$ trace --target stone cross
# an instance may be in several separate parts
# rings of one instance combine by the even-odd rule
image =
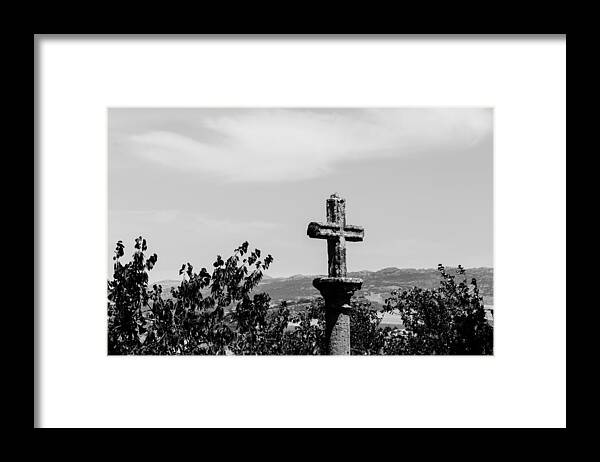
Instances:
[[[345,208],[345,200],[340,197],[335,193],[326,201],[326,211],[327,223],[324,224],[315,222],[309,223],[307,231],[308,236],[312,238],[327,239],[328,249],[328,273],[329,277],[345,277],[347,273],[346,266],[346,241],[362,241],[364,236],[364,228],[352,225],[346,225]]]
[[[362,287],[362,278],[347,278],[346,259],[346,241],[362,241],[364,237],[364,231],[362,227],[346,224],[345,211],[345,200],[335,193],[326,202],[326,223],[311,222],[308,226],[307,233],[310,238],[327,239],[328,257],[328,277],[314,279],[313,284],[321,293],[325,301],[326,316],[326,348],[328,354],[343,355],[350,355],[350,299],[354,292]]]

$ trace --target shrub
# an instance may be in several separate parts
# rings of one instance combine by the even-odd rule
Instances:
[[[415,287],[402,292],[394,291],[391,297],[387,299],[384,311],[391,312],[396,310],[400,313],[404,327],[403,331],[396,329],[386,329],[383,353],[388,354],[460,354],[464,355],[475,354],[482,355],[493,354],[493,329],[487,322],[482,298],[479,293],[476,280],[472,278],[470,286],[465,279],[457,283],[454,275],[449,274],[443,265],[437,265],[442,279],[438,289],[427,290]],[[456,273],[464,276],[465,270],[459,265]]]
[[[369,301],[353,301],[350,319],[351,355],[365,355],[382,354],[384,343],[383,331],[379,327],[381,320],[381,313],[373,309]]]

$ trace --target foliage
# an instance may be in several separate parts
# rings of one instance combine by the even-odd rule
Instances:
[[[147,242],[140,236],[136,239],[131,261],[123,264],[124,246],[120,240],[115,248],[113,279],[108,281],[108,353],[122,355],[221,355],[225,354],[248,355],[316,355],[324,353],[325,329],[324,303],[322,299],[313,300],[306,310],[292,314],[285,303],[276,308],[271,307],[269,294],[253,292],[273,260],[271,254],[262,259],[259,248],[249,253],[249,243],[244,241],[226,261],[218,254],[210,273],[205,267],[196,273],[190,262],[181,266],[182,281],[179,286],[171,289],[172,298],[163,298],[162,287],[158,285],[148,286],[148,274],[159,259],[155,253],[146,258]],[[442,280],[439,289],[427,290],[416,288],[393,294],[386,302],[385,311],[401,313],[404,328],[379,328],[382,313],[372,309],[369,302],[353,300],[351,314],[351,355],[389,354],[492,354],[492,328],[487,324],[481,298],[474,278],[470,287],[463,281],[457,284],[440,264]],[[459,266],[459,274],[465,273]]]
[[[162,299],[162,287],[155,285],[148,291],[148,273],[157,261],[157,254],[145,259],[146,241],[140,236],[136,241],[132,262],[123,265],[119,260],[124,254],[124,245],[119,240],[115,251],[113,280],[108,282],[109,318],[108,332],[109,354],[224,354],[241,350],[250,352],[261,351],[263,343],[269,343],[269,329],[284,321],[270,320],[266,323],[266,312],[270,301],[267,294],[259,294],[251,298],[250,294],[261,279],[263,270],[267,269],[274,259],[270,254],[261,261],[261,252],[257,249],[248,254],[248,243],[244,242],[225,262],[218,254],[211,274],[204,268],[195,273],[191,264],[183,265],[180,271],[183,279],[179,287],[172,290],[173,300]]]
[[[383,333],[379,326],[382,317],[382,313],[372,309],[369,301],[353,301],[350,319],[351,355],[364,355],[381,354],[384,343],[384,338]]]
[[[320,298],[311,302],[311,303],[305,311],[297,313],[289,319],[297,326],[285,333],[285,346],[284,353],[294,355],[316,355],[323,354],[325,350],[325,321],[324,300]]]
[[[424,354],[428,355],[439,354],[459,354],[463,355],[476,354],[493,354],[493,329],[487,322],[482,298],[479,293],[476,280],[472,278],[470,286],[465,279],[457,283],[454,275],[449,274],[443,265],[437,265],[442,279],[438,289],[426,290],[415,287],[402,292],[394,291],[386,301],[385,312],[399,311],[405,330],[391,329],[386,330],[383,350],[383,354]],[[456,273],[464,276],[465,270],[459,265]]]
[[[124,265],[119,260],[124,254],[124,246],[122,241],[118,241],[113,259],[115,262],[113,280],[108,282],[109,353],[118,353],[128,354],[136,352],[139,346],[143,344],[148,330],[148,322],[142,310],[148,306],[149,295],[146,289],[148,278],[147,270],[151,270],[157,259],[156,253],[146,260],[143,253],[147,249],[146,240],[140,237],[135,240],[135,250],[132,261]]]

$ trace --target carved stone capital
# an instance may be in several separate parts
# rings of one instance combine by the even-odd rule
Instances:
[[[313,286],[318,289],[325,300],[327,307],[334,307],[338,309],[349,309],[350,307],[349,303],[352,296],[356,290],[361,290],[363,280],[359,278],[339,277],[321,277],[313,280]]]

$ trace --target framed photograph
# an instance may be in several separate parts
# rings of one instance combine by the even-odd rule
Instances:
[[[37,36],[35,49],[38,192],[36,259],[40,272],[35,310],[35,427],[566,427],[566,36],[539,37],[391,36],[369,37],[167,37]],[[552,267],[552,282],[538,269]],[[280,403],[289,403],[294,412],[284,412]],[[174,391],[157,397],[155,389]]]

